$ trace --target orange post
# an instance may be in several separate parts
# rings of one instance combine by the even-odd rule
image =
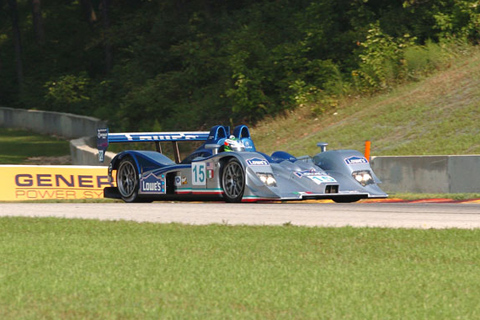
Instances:
[[[371,142],[370,140],[366,140],[365,143],[365,154],[364,154],[366,159],[370,162],[370,156]]]

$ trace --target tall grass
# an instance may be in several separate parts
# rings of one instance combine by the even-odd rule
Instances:
[[[419,80],[428,76],[437,71],[445,70],[451,67],[456,60],[460,61],[466,57],[470,56],[475,50],[475,48],[464,41],[457,39],[444,39],[443,41],[436,43],[432,41],[428,41],[423,45],[417,45],[406,47],[404,54],[404,63],[407,69],[407,78],[411,80]]]
[[[263,227],[214,225],[204,226],[142,224],[131,222],[106,222],[54,219],[0,218],[0,318],[5,319],[383,319],[474,319],[480,317],[480,263],[479,230],[417,230],[354,228]]]
[[[408,77],[417,80],[431,73],[432,71],[441,69],[443,64],[448,60],[448,56],[439,44],[428,41],[425,46],[413,46],[406,49],[404,54]]]

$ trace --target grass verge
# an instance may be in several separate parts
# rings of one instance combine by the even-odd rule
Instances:
[[[441,194],[419,193],[393,193],[389,194],[389,198],[397,198],[405,200],[409,200],[432,199],[450,199],[454,200],[459,201],[465,200],[480,199],[480,193],[457,193]]]
[[[320,141],[329,143],[328,149],[354,149],[363,152],[366,139],[372,142],[371,156],[416,155],[460,155],[480,153],[480,130],[478,124],[480,120],[479,104],[480,98],[480,52],[477,48],[468,55],[455,60],[450,67],[416,83],[410,83],[396,88],[390,92],[372,97],[344,97],[336,108],[330,109],[318,116],[312,110],[313,106],[305,106],[272,119],[266,119],[252,129],[252,135],[258,149],[267,153],[278,150],[288,151],[297,156],[308,154],[313,155],[320,151],[315,145]]]
[[[55,219],[0,218],[0,318],[5,319],[314,319],[474,319],[480,317],[480,248],[477,244],[480,230],[423,230],[360,228],[332,228],[227,226],[223,225],[193,226],[174,224],[161,225],[145,223]]]
[[[29,131],[5,128],[0,128],[0,164],[22,164],[26,163],[28,158],[35,157],[58,157],[68,155],[70,154],[69,142],[58,138],[33,133]]]

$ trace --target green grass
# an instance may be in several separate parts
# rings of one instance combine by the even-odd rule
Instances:
[[[290,151],[296,156],[319,153],[316,142],[329,142],[329,149],[355,149],[363,152],[365,140],[372,140],[371,156],[409,155],[447,155],[480,154],[480,74],[480,52],[477,48],[469,54],[449,63],[450,67],[418,82],[400,86],[390,92],[372,97],[344,97],[337,108],[328,110],[319,116],[312,112],[315,106],[305,106],[282,116],[260,122],[252,131],[252,135],[258,149],[267,152],[278,150]]]
[[[58,138],[36,134],[28,131],[5,128],[0,128],[0,164],[24,164],[29,157],[55,157],[69,155],[70,153],[69,142]]]
[[[88,220],[0,218],[0,318],[7,319],[475,319],[480,317],[480,248],[478,244],[480,230],[420,230],[361,228],[332,228],[227,226],[223,225],[193,226],[174,224],[167,225],[129,222],[101,222]]]
[[[474,199],[480,199],[480,193],[457,193],[441,194],[419,193],[391,193],[388,198],[399,198],[405,200],[409,200],[432,199],[451,199],[457,201],[469,200]]]

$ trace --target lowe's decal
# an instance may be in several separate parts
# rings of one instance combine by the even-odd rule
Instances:
[[[345,163],[349,165],[364,164],[368,164],[368,160],[364,157],[352,156],[344,159]]]
[[[267,160],[258,158],[250,158],[252,159],[247,159],[246,162],[249,166],[268,166],[269,164],[269,162]]]
[[[177,132],[179,133],[159,133],[151,135],[147,134],[127,133],[123,134],[128,141],[165,141],[165,140],[169,141],[196,140],[203,140],[201,134],[197,134],[187,133]],[[120,133],[116,135],[121,135]]]
[[[142,193],[147,193],[164,194],[165,192],[165,177],[166,176],[162,175],[159,177],[152,173],[151,173],[141,178],[143,179],[141,179],[140,189]]]

